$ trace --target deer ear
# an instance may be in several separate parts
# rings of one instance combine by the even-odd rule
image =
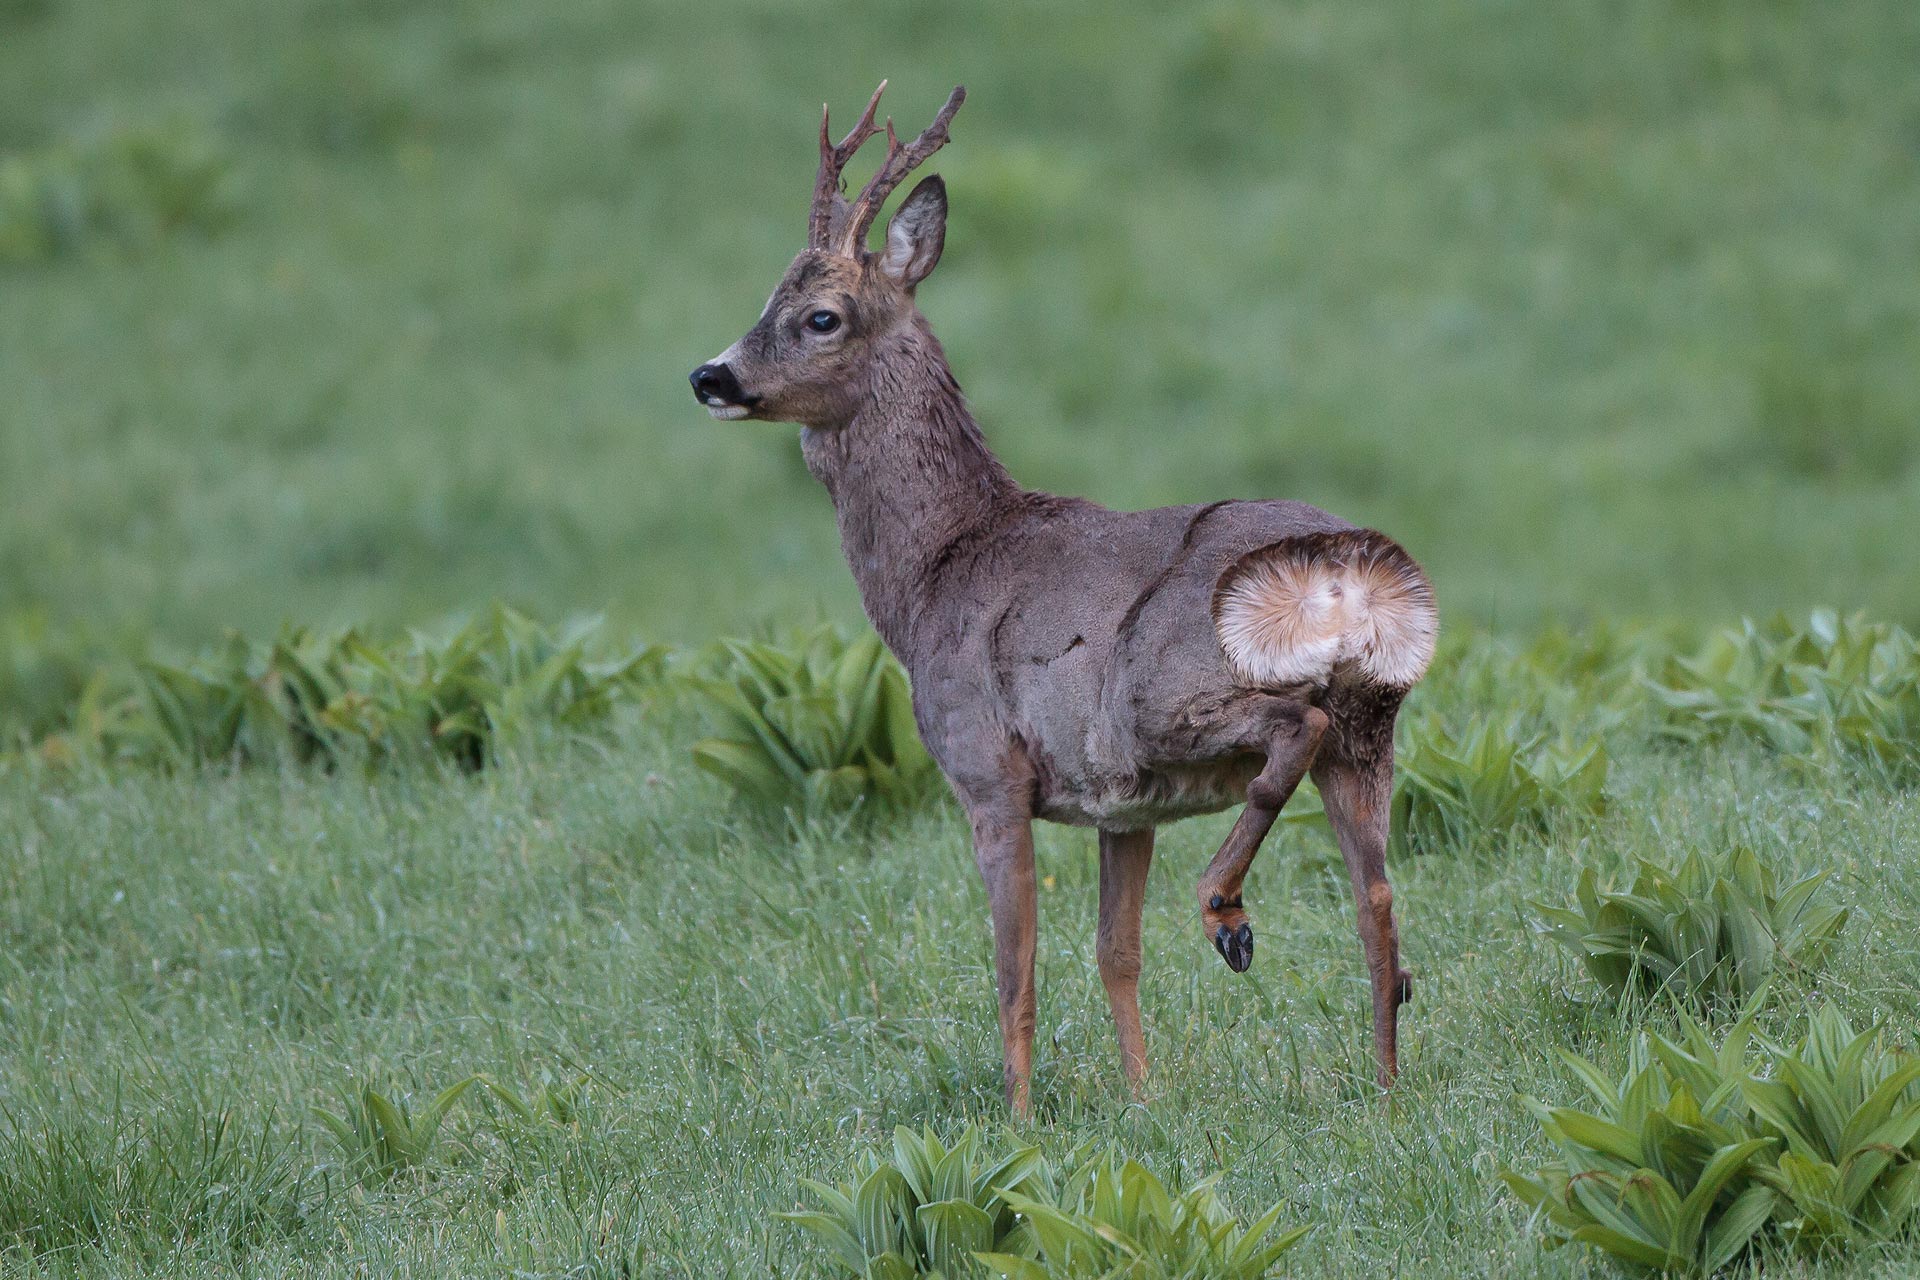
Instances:
[[[943,179],[936,173],[919,182],[893,216],[889,224],[880,264],[884,272],[907,289],[912,289],[933,270],[943,251],[947,203]]]

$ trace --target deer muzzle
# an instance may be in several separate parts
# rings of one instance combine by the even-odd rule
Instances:
[[[759,398],[747,395],[741,387],[732,368],[724,362],[711,362],[700,365],[690,373],[689,380],[696,398],[717,419],[727,420],[745,417]]]

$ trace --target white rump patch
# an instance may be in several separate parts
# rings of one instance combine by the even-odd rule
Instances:
[[[1431,584],[1399,547],[1374,534],[1362,534],[1316,540],[1316,549],[1283,543],[1253,554],[1228,571],[1216,594],[1213,609],[1217,632],[1231,669],[1254,686],[1325,685],[1342,664],[1350,664],[1372,682],[1396,688],[1410,688],[1424,673],[1434,654],[1438,622]]]

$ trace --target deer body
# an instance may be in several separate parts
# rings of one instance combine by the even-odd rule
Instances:
[[[1237,740],[1238,706],[1257,696],[1229,672],[1208,606],[1215,584],[1229,565],[1246,552],[1300,534],[1353,528],[1305,503],[1233,502],[1129,512],[1019,488],[990,453],[928,333],[913,357],[926,362],[906,379],[901,358],[888,361],[893,378],[842,427],[803,433],[804,457],[834,499],[844,549],[869,618],[912,677],[919,728],[929,751],[958,788],[979,791],[1000,785],[1006,751],[1019,750],[1030,764],[1034,817],[1113,830],[1137,829],[1241,803],[1266,747]],[[925,400],[896,395],[902,382],[932,391]]]
[[[857,129],[836,147],[822,128],[822,172],[807,250],[796,259],[752,332],[692,375],[696,393],[716,416],[798,420],[807,467],[832,495],[844,550],[870,620],[910,674],[918,729],[967,812],[993,912],[1007,1092],[1017,1110],[1027,1106],[1035,1007],[1032,976],[1036,910],[1030,822],[1036,818],[1100,829],[1101,913],[1097,949],[1129,1077],[1138,1082],[1147,1065],[1137,1006],[1140,914],[1156,825],[1244,802],[1246,808],[1198,887],[1204,929],[1236,972],[1251,963],[1253,934],[1239,895],[1247,865],[1301,776],[1313,772],[1352,873],[1372,981],[1376,1051],[1383,1085],[1395,1073],[1396,1010],[1407,994],[1384,870],[1393,722],[1400,700],[1431,658],[1435,617],[1426,577],[1391,541],[1300,502],[1239,501],[1128,512],[1020,488],[988,448],[911,291],[939,259],[946,201],[938,177],[924,180],[895,215],[883,254],[865,250],[865,229],[894,183],[943,141],[959,90],[931,129],[907,149],[891,135],[881,171],[853,207],[838,196],[838,171],[869,133],[878,92]]]

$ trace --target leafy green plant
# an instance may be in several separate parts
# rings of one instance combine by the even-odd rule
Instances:
[[[1673,870],[1641,858],[1631,886],[1624,890],[1603,889],[1593,868],[1583,870],[1571,908],[1533,902],[1534,927],[1576,955],[1595,979],[1614,994],[1663,988],[1701,1003],[1740,1002],[1752,997],[1779,968],[1816,969],[1849,917],[1849,910],[1817,901],[1829,872],[1812,872],[1780,889],[1772,869],[1743,846],[1713,860],[1692,852]]]
[[[984,1252],[1026,1256],[1034,1249],[1031,1229],[1021,1224],[1008,1197],[1031,1187],[1045,1160],[1037,1147],[1018,1147],[994,1158],[984,1153],[980,1131],[969,1127],[948,1147],[929,1130],[918,1134],[902,1127],[895,1132],[891,1160],[869,1153],[853,1181],[834,1186],[812,1181],[804,1183],[821,1205],[818,1209],[777,1215],[809,1232],[824,1244],[841,1272],[866,1280],[884,1280],[931,1275],[956,1280],[985,1274],[973,1255]]]
[[[471,768],[480,768],[502,747],[546,730],[581,733],[604,723],[619,700],[661,673],[665,654],[658,646],[612,644],[598,619],[580,619],[552,629],[506,606],[497,605],[441,642],[417,632],[396,652],[383,651],[356,639],[338,684],[323,683],[329,669],[309,662],[296,665],[297,650],[283,642],[276,650],[287,657],[288,679],[309,678],[295,692],[301,706],[313,709],[306,722],[400,753],[424,745]]]
[[[1762,1130],[1784,1146],[1776,1162],[1759,1175],[1780,1194],[1782,1229],[1795,1242],[1818,1248],[1846,1242],[1887,1239],[1911,1224],[1920,1205],[1920,1166],[1915,1141],[1920,1132],[1920,1057],[1888,1046],[1878,1028],[1857,1033],[1837,1009],[1829,1007],[1813,1014],[1806,1038],[1795,1048],[1772,1047],[1768,1076],[1747,1078],[1742,1091]]]
[[[1516,721],[1483,721],[1463,735],[1456,735],[1435,719],[1423,719],[1404,730],[1397,748],[1390,851],[1397,855],[1459,849],[1519,832],[1544,832],[1557,815],[1591,816],[1605,811],[1610,762],[1604,743],[1595,735],[1573,742],[1551,742],[1545,734],[1525,732]],[[1326,828],[1323,803],[1306,783],[1284,811],[1285,823]]]
[[[104,652],[99,644],[69,629],[58,627],[41,611],[27,611],[0,615],[0,750],[24,740],[37,741],[57,728],[77,702],[87,682],[100,667]]]
[[[1526,1102],[1561,1158],[1526,1177],[1509,1171],[1503,1179],[1556,1244],[1572,1241],[1598,1248],[1632,1270],[1707,1275],[1741,1254],[1773,1213],[1774,1193],[1750,1174],[1750,1167],[1773,1144],[1754,1132],[1739,1101],[1745,1030],[1715,1048],[1698,1027],[1688,1026],[1683,1045],[1649,1033],[1635,1045],[1625,1079],[1616,1086],[1589,1063],[1570,1054],[1561,1054],[1592,1096],[1596,1109],[1550,1108],[1531,1098]]]
[[[543,1080],[524,1094],[488,1076],[479,1076],[479,1082],[518,1119],[524,1122],[543,1120],[565,1127],[573,1125],[578,1119],[580,1100],[587,1082],[587,1077],[577,1076],[563,1081]]]
[[[1920,1134],[1920,1058],[1886,1045],[1878,1028],[1856,1034],[1837,1010],[1815,1012],[1799,1045],[1788,1048],[1755,1039],[1749,1015],[1716,1044],[1700,1024],[1684,1019],[1678,1041],[1644,1032],[1630,1053],[1626,1077],[1617,1084],[1584,1059],[1562,1054],[1593,1100],[1588,1110],[1527,1101],[1558,1157],[1529,1175],[1508,1171],[1502,1178],[1554,1244],[1578,1242],[1601,1250],[1632,1271],[1708,1275],[1736,1259],[1763,1233],[1803,1247],[1828,1249],[1863,1240],[1882,1239],[1912,1227],[1920,1201],[1915,1135]]]
[[[1691,742],[1739,738],[1756,741],[1785,756],[1815,763],[1863,763],[1902,783],[1920,779],[1920,643],[1899,627],[1823,610],[1814,612],[1803,626],[1778,617],[1763,627],[1749,620],[1712,638],[1697,654],[1672,658],[1650,688],[1662,715],[1661,730],[1669,737]]]
[[[182,230],[213,230],[230,219],[235,204],[231,166],[222,151],[208,138],[191,130],[145,126],[118,130],[74,143],[0,157],[0,263],[36,263],[73,252],[94,241],[137,248]]]
[[[827,625],[800,636],[793,646],[741,640],[721,640],[709,674],[691,681],[720,732],[693,746],[694,762],[751,801],[772,808],[804,812],[824,811],[860,803],[895,805],[923,796],[937,776],[916,732],[906,675],[872,633],[851,641]]]
[[[1416,694],[1423,714],[1412,722],[1417,729],[1431,716],[1451,724],[1481,718],[1489,707],[1516,708],[1520,717],[1506,726],[1507,736],[1526,737],[1526,727],[1551,726],[1561,734],[1585,734],[1613,728],[1638,717],[1649,699],[1645,675],[1672,655],[1669,638],[1646,626],[1602,622],[1578,629],[1552,626],[1525,642],[1485,635],[1445,641],[1431,671]]]
[[[1609,759],[1604,745],[1596,736],[1572,743],[1552,743],[1542,734],[1527,734],[1513,724],[1487,720],[1460,736],[1437,724],[1422,725],[1408,735],[1411,749],[1397,756],[1392,836],[1397,852],[1457,847],[1519,831],[1543,831],[1556,814],[1592,815],[1604,811]]]
[[[605,722],[618,701],[660,673],[665,653],[651,645],[617,649],[603,640],[598,622],[587,619],[554,630],[505,606],[496,606],[440,640],[417,631],[395,646],[378,646],[356,630],[326,635],[294,628],[265,646],[233,634],[219,647],[181,664],[145,658],[96,674],[81,691],[65,733],[48,738],[41,749],[50,760],[88,758],[188,766],[214,761],[318,760],[328,765],[438,758],[477,770],[511,744],[540,732],[585,732]]]
[[[350,1173],[366,1183],[382,1183],[403,1172],[423,1168],[429,1161],[448,1110],[481,1079],[472,1075],[440,1091],[415,1115],[406,1099],[392,1100],[366,1083],[344,1092],[339,1114],[315,1106],[313,1113],[331,1134]]]
[[[1281,1211],[1276,1207],[1247,1228],[1239,1225],[1210,1178],[1183,1192],[1171,1191],[1146,1167],[1088,1143],[1074,1150],[1059,1173],[1036,1147],[1018,1147],[994,1159],[984,1152],[981,1134],[970,1127],[949,1147],[931,1133],[897,1129],[891,1159],[865,1156],[856,1180],[834,1187],[808,1182],[821,1208],[779,1216],[820,1238],[843,1273],[869,1280],[932,1276],[955,1280],[993,1275],[1015,1280],[1256,1280],[1307,1233],[1303,1228],[1271,1237]]]
[[[1102,1151],[1083,1159],[1062,1187],[1041,1197],[1012,1193],[1007,1199],[1028,1223],[1037,1246],[1038,1259],[1002,1253],[982,1254],[982,1261],[1003,1280],[1177,1280],[1184,1277],[1204,1277],[1208,1280],[1259,1280],[1311,1230],[1305,1226],[1273,1236],[1282,1209],[1278,1204],[1249,1226],[1242,1227],[1209,1178],[1182,1192],[1170,1191],[1156,1175],[1138,1163]]]

